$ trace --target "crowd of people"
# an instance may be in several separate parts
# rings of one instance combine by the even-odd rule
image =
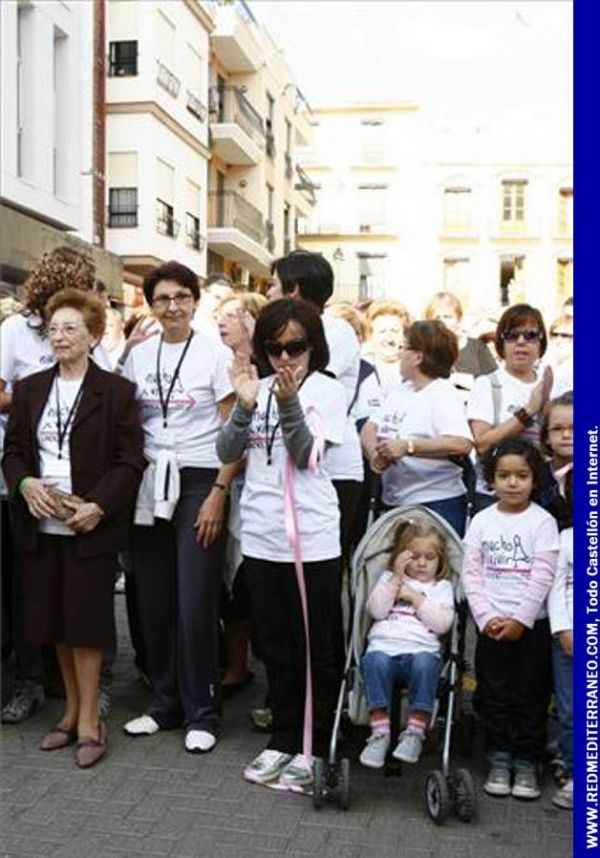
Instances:
[[[300,790],[312,784],[314,755],[326,755],[344,659],[343,577],[371,514],[416,505],[432,510],[464,543],[463,586],[477,631],[475,708],[485,732],[488,772],[483,789],[492,796],[539,797],[539,772],[547,751],[547,714],[552,693],[556,701],[564,782],[553,798],[557,806],[572,807],[572,488],[573,424],[572,303],[547,327],[539,310],[524,303],[503,310],[491,339],[468,330],[459,299],[448,291],[434,294],[415,320],[398,300],[373,300],[367,306],[333,301],[333,270],[322,255],[297,250],[274,262],[267,296],[241,290],[220,273],[201,281],[191,270],[174,261],[158,266],[144,278],[145,314],[125,321],[109,303],[88,260],[66,247],[46,253],[27,278],[24,305],[0,326],[0,411],[3,416],[3,655],[15,657],[15,691],[2,710],[3,723],[21,722],[43,704],[47,674],[60,675],[65,701],[61,718],[43,738],[39,748],[48,752],[74,743],[77,765],[89,768],[106,754],[111,675],[115,654],[113,599],[116,572],[123,568],[130,633],[138,669],[152,693],[148,707],[123,726],[133,738],[181,728],[187,752],[210,752],[225,730],[222,701],[251,683],[249,648],[266,667],[269,743],[242,772],[247,781]],[[361,666],[372,731],[359,761],[381,769],[390,750],[390,698],[397,682],[409,687],[409,716],[392,755],[410,764],[418,761],[434,703],[439,673],[441,641],[453,622],[454,600],[443,528],[400,524],[387,568],[370,594],[365,609],[373,621]]]

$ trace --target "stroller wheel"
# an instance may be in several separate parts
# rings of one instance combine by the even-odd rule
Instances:
[[[325,764],[323,759],[317,756],[314,761],[313,770],[313,805],[314,809],[318,810],[322,808],[323,804],[325,788]]]
[[[443,774],[440,770],[435,770],[428,775],[426,783],[426,799],[428,812],[432,820],[439,825],[443,824],[446,820],[449,814],[451,805],[449,787]]]
[[[342,758],[338,766],[338,801],[340,809],[345,811],[350,808],[351,769],[350,760],[347,758]]]
[[[461,768],[456,771],[452,777],[452,781],[454,794],[454,808],[456,816],[463,822],[470,822],[474,817],[476,813],[476,792],[474,783],[470,772],[467,769]]]

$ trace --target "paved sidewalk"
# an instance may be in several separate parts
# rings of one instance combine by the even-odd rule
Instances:
[[[175,858],[252,858],[256,856],[321,856],[325,858],[526,858],[566,858],[571,855],[571,814],[554,808],[549,800],[554,786],[547,780],[542,799],[534,802],[489,798],[480,791],[478,819],[466,825],[451,817],[443,827],[436,827],[427,816],[423,795],[425,776],[440,764],[435,756],[425,756],[417,767],[405,766],[401,778],[386,778],[355,763],[352,768],[352,808],[346,813],[331,805],[316,813],[309,798],[275,791],[243,782],[240,775],[243,765],[264,747],[264,737],[249,730],[248,708],[261,703],[264,687],[259,680],[225,705],[225,733],[213,753],[197,756],[184,751],[181,731],[162,732],[152,737],[133,739],[122,734],[122,723],[143,711],[149,697],[135,678],[125,627],[123,596],[116,596],[121,645],[113,694],[113,711],[109,721],[109,756],[88,772],[76,769],[71,748],[45,754],[36,749],[41,734],[54,723],[61,709],[60,701],[50,700],[41,712],[21,726],[2,727],[2,765],[0,785],[0,857],[98,858],[152,856]],[[459,762],[470,768],[480,788],[482,772],[476,760]]]

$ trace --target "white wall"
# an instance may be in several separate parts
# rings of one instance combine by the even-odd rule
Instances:
[[[16,0],[4,0],[0,3],[2,72],[0,80],[0,146],[2,153],[0,173],[0,196],[37,216],[78,232],[82,238],[92,241],[91,182],[80,174],[91,168],[92,116],[92,4],[63,0],[31,0],[24,17],[22,75],[18,82],[18,14]],[[54,38],[59,34],[65,37],[59,56],[59,97],[63,105],[55,111],[54,71]],[[19,87],[21,88],[22,124],[24,128],[22,166],[19,172],[17,136]],[[54,167],[54,148],[60,149],[62,172],[55,192]],[[61,122],[55,130],[55,117]]]

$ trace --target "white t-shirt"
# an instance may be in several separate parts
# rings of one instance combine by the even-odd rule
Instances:
[[[512,617],[522,602],[529,585],[533,557],[541,552],[559,550],[559,535],[555,519],[536,503],[531,503],[526,510],[518,513],[501,512],[496,503],[474,516],[463,541],[467,545],[483,552],[483,575],[485,595],[493,609],[498,615]],[[545,602],[539,610],[536,621],[548,616]]]
[[[82,379],[69,380],[56,377],[37,428],[37,437],[40,462],[40,476],[53,483],[56,488],[68,493],[72,492],[70,453],[69,447],[71,430],[78,406],[77,402],[82,384]],[[39,520],[39,531],[49,534],[75,536],[74,531],[61,522],[52,518]],[[60,408],[60,420],[61,430],[64,434],[59,457],[58,408]]]
[[[283,487],[283,471],[287,456],[280,428],[276,398],[272,395],[269,408],[269,390],[275,377],[271,376],[261,380],[257,404],[253,414],[248,437],[245,481],[240,504],[242,524],[241,542],[243,556],[280,562],[294,562],[293,550],[287,539],[284,518]],[[325,468],[319,468],[316,473],[309,469],[295,469],[295,494],[302,559],[307,562],[337,558],[340,554],[338,495]],[[307,413],[309,408],[314,409],[321,425],[325,440],[332,444],[340,444],[344,436],[346,395],[341,383],[316,371],[308,376],[299,391],[298,396],[309,425],[315,431],[315,414]],[[270,466],[267,448],[272,442]]]
[[[552,634],[573,629],[573,527],[562,530],[560,534],[560,549],[556,577],[548,598],[548,610]]]
[[[141,403],[146,456],[154,460],[160,449],[174,449],[179,468],[188,467],[219,468],[220,464],[215,448],[216,438],[222,423],[216,405],[233,391],[228,371],[231,360],[230,349],[200,333],[195,333],[191,340],[168,403],[167,428],[163,428],[163,416],[157,380],[157,359],[160,343],[160,337],[153,337],[131,350],[122,373],[137,385],[137,397]],[[185,342],[172,343],[162,342],[160,371],[163,399],[165,403],[177,365],[185,347]]]
[[[416,438],[437,438],[443,436],[455,436],[471,440],[471,435],[460,396],[450,381],[445,379],[436,379],[418,391],[407,385],[392,389],[382,405],[373,415],[371,420],[377,427],[377,437],[397,439]],[[465,494],[461,468],[447,459],[422,458],[406,455],[386,469],[382,475],[383,501],[388,506],[423,503],[456,497]]]
[[[346,392],[346,413],[355,395],[358,378],[360,362],[359,344],[354,330],[345,320],[324,314],[322,320],[326,339],[330,354],[330,361],[326,369],[335,375],[337,380],[343,384]],[[330,447],[324,459],[324,465],[333,480],[352,480],[362,482],[364,475],[361,447],[353,416],[347,415],[343,443]]]
[[[486,422],[491,426],[499,425],[512,416],[514,412],[527,405],[532,391],[538,382],[539,378],[532,382],[524,382],[509,374],[503,366],[495,373],[481,376],[476,379],[467,407],[467,419]],[[520,437],[525,438],[535,445],[539,447],[540,418],[537,414],[532,425],[524,429]],[[476,468],[477,480],[476,491],[487,494],[493,494],[488,487],[483,478],[481,462],[477,459]],[[495,375],[501,386],[499,420],[495,421],[494,399],[492,385]]]
[[[373,623],[368,635],[369,642],[367,652],[380,651],[392,656],[422,652],[440,653],[440,637],[433,632],[417,617],[415,607],[410,603],[398,600],[393,606],[387,618]],[[451,582],[447,580],[426,582],[415,581],[413,589],[425,595],[427,599],[441,606],[447,606],[452,612],[454,608],[454,600]],[[389,581],[392,577],[391,571],[384,571],[380,580]],[[404,582],[411,587],[413,582],[407,577]]]

